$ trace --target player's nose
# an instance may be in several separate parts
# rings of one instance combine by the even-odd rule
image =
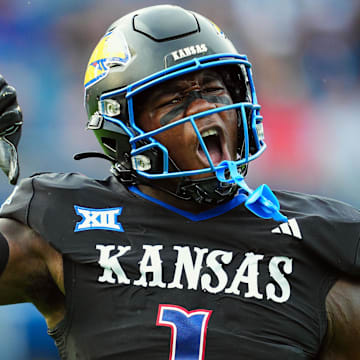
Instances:
[[[215,103],[210,102],[207,100],[203,98],[196,98],[189,104],[186,110],[186,117],[194,115],[204,111],[214,109],[217,107]]]

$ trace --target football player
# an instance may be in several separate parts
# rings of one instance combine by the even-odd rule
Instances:
[[[45,173],[23,179],[3,205],[0,214],[0,304],[32,302],[44,316],[62,359],[178,359],[351,359],[360,358],[360,288],[356,279],[360,273],[359,258],[360,212],[348,205],[337,201],[299,193],[280,191],[273,192],[265,184],[254,190],[244,180],[249,163],[259,157],[266,148],[261,117],[252,76],[251,65],[246,56],[240,55],[220,28],[202,15],[175,6],[161,5],[142,9],[122,17],[108,28],[91,55],[85,75],[85,99],[88,115],[87,127],[94,132],[104,152],[76,154],[76,159],[99,156],[110,161],[112,174],[104,180],[95,180],[79,174]],[[16,182],[16,147],[22,119],[14,91],[1,77],[0,118],[2,167],[12,183]]]

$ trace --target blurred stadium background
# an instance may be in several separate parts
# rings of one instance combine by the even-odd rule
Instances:
[[[36,0],[0,0],[0,71],[10,83],[16,87],[25,118],[22,141],[19,147],[22,177],[41,171],[75,171],[102,178],[108,175],[108,164],[100,160],[85,160],[78,162],[72,160],[73,153],[90,150],[100,150],[91,132],[85,131],[86,116],[83,104],[83,75],[90,53],[110,23],[127,12],[145,6],[164,3],[177,4],[201,13],[214,20],[233,41],[241,53],[247,54],[254,67],[255,82],[264,118],[266,140],[269,146],[264,155],[250,166],[249,183],[254,187],[264,182],[274,189],[282,188],[330,196],[360,207],[360,166],[359,162],[360,146],[360,2],[356,0],[222,0],[180,0],[176,1],[114,0],[64,0],[58,1]],[[51,360],[58,359],[52,341],[47,335],[45,323],[32,305],[3,306],[0,310],[0,356],[2,360]],[[0,202],[4,201],[11,190],[4,176],[0,176]]]

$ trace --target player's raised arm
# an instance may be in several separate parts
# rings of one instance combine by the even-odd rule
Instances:
[[[8,178],[10,183],[15,185],[19,176],[19,167],[17,150],[17,146],[20,140],[22,120],[22,113],[17,101],[16,91],[13,87],[8,85],[3,76],[0,73],[0,167],[5,173]]]
[[[25,216],[20,219],[3,212],[4,208],[11,203],[16,192],[25,186],[20,184],[14,190],[13,194],[6,200],[1,209],[0,230],[0,305],[28,302],[33,303],[44,316],[50,326],[54,326],[63,316],[62,308],[63,304],[62,258],[44,239],[26,224]],[[22,113],[17,101],[16,91],[13,87],[8,85],[4,78],[0,74],[0,167],[8,177],[10,183],[16,185],[19,175],[19,168],[17,150],[17,146],[20,140],[22,120]],[[23,206],[29,199],[20,191],[20,199],[15,207]]]
[[[0,219],[0,304],[6,304],[26,301],[24,286],[27,270],[31,267],[32,256],[25,244],[30,243],[25,239],[30,237],[31,231],[30,229],[13,220],[7,219]],[[4,77],[0,74],[0,167],[9,179],[10,184],[16,184],[19,176],[19,170],[17,150],[17,145],[20,139],[22,120],[22,114],[17,101],[16,90],[12,86],[8,85]]]
[[[26,271],[25,267],[26,259],[31,261],[31,257],[25,245],[25,239],[31,232],[29,228],[27,232],[25,227],[12,220],[6,219],[0,220],[0,304],[6,304],[26,301],[25,291],[21,283],[26,277]],[[20,139],[22,120],[22,114],[17,101],[16,90],[8,84],[0,73],[0,167],[9,179],[10,184],[16,184],[19,176],[19,170],[17,150],[17,145]],[[18,275],[22,272],[22,276]]]

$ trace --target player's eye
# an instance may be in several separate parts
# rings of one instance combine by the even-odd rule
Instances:
[[[177,104],[181,102],[182,102],[184,97],[182,96],[178,96],[170,100],[167,104]]]
[[[214,93],[221,92],[225,90],[225,88],[221,86],[210,86],[212,87],[208,87],[203,90],[203,92],[208,93]]]
[[[160,103],[157,107],[158,108],[166,107],[166,106],[179,104],[180,103],[183,101],[184,97],[185,96],[176,96],[169,99],[166,99]]]

